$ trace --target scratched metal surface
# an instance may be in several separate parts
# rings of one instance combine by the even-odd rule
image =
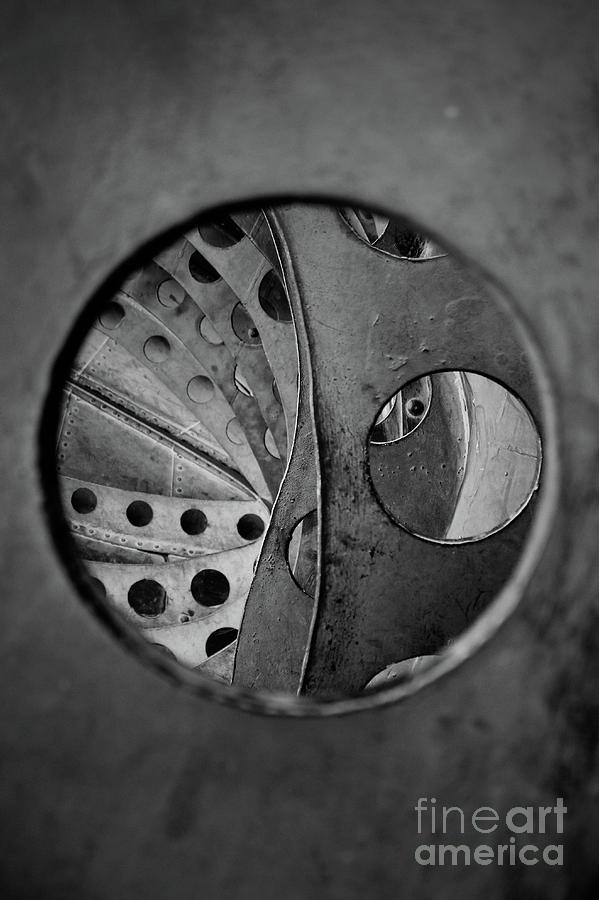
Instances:
[[[5,119],[2,262],[7,302],[1,332],[3,505],[2,751],[3,894],[12,897],[334,897],[564,898],[590,896],[596,876],[598,612],[596,472],[599,458],[597,268],[597,10],[588,2],[474,3],[321,3],[317,13],[288,2],[209,6],[183,1],[3,4],[2,100]],[[523,562],[501,599],[509,619],[463,665],[396,704],[339,718],[266,718],[217,704],[186,691],[120,645],[77,594],[57,549],[65,533],[47,527],[40,471],[50,479],[54,452],[38,429],[55,361],[87,299],[122,260],[145,241],[212,205],[275,193],[348,198],[410,215],[509,291],[534,337],[545,460],[538,514]],[[560,794],[567,804],[565,867],[422,869],[414,864],[416,799],[430,795],[469,809],[488,803],[501,807],[549,802]],[[485,622],[471,636],[474,652]]]

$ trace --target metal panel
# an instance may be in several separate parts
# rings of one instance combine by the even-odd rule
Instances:
[[[306,898],[544,897],[591,897],[596,878],[597,686],[599,677],[596,471],[599,455],[598,272],[596,194],[597,8],[583,1],[479,3],[323,2],[314,11],[294,2],[222,5],[90,1],[86,3],[4,4],[2,72],[4,118],[2,267],[6,304],[1,332],[3,502],[2,752],[3,894],[10,897]],[[540,385],[539,418],[544,444],[544,485],[522,562],[495,607],[447,661],[448,674],[388,707],[340,717],[288,719],[254,716],[185,690],[120,646],[82,602],[67,572],[72,547],[59,521],[50,417],[39,427],[49,388],[59,389],[67,367],[55,363],[76,322],[78,339],[92,319],[79,319],[88,296],[140,245],[213,205],[276,193],[348,199],[410,215],[506,290],[533,337],[533,372]],[[564,867],[419,867],[415,861],[417,799],[430,796],[472,812],[478,806],[550,805],[558,795],[567,805]],[[487,644],[487,625],[502,625]]]

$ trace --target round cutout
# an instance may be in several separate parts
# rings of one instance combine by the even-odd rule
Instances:
[[[386,408],[395,400],[393,409],[401,408],[401,420],[415,411],[421,426],[386,442],[381,440],[381,415],[377,416],[370,436],[369,463],[373,487],[384,509],[409,532],[428,540],[445,543],[463,543],[482,540],[509,525],[528,504],[538,485],[542,458],[540,438],[533,419],[523,403],[512,393],[494,380],[472,372],[442,372],[410,384],[387,401]],[[423,384],[427,382],[428,400],[423,399]]]
[[[222,605],[228,599],[230,591],[230,585],[226,576],[218,570],[212,569],[203,569],[194,576],[191,583],[191,592],[194,599],[197,603],[203,606],[210,607]]]

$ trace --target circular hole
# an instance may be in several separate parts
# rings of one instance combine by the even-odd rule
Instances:
[[[166,592],[163,586],[156,581],[151,579],[143,579],[136,582],[129,588],[128,595],[128,602],[130,607],[140,616],[151,618],[161,615],[166,610]]]
[[[199,375],[191,379],[187,386],[187,394],[190,400],[196,403],[205,403],[209,401],[213,398],[215,390],[214,384],[208,377]]]
[[[222,345],[224,342],[221,336],[210,320],[207,316],[204,316],[199,319],[198,325],[198,329],[201,336],[206,342],[215,345]]]
[[[220,219],[200,225],[198,229],[201,238],[208,244],[216,248],[225,249],[233,246],[245,237],[244,233],[230,216],[223,215]]]
[[[297,585],[310,597],[315,598],[318,557],[318,546],[317,515],[316,510],[312,510],[297,523],[292,532],[287,551],[287,559],[290,571]]]
[[[190,256],[188,264],[189,271],[194,280],[200,283],[213,283],[220,279],[220,275],[216,269],[208,262],[203,255],[196,250]]]
[[[208,524],[206,515],[200,510],[192,508],[184,511],[180,519],[181,528],[187,535],[198,535],[203,533],[206,529]]]
[[[99,323],[107,330],[112,330],[118,327],[124,317],[125,313],[123,306],[119,303],[115,301],[108,302],[99,314],[98,319]]]
[[[222,605],[228,598],[230,591],[229,581],[223,573],[214,569],[203,569],[194,576],[191,583],[191,592],[194,599],[199,605],[210,607]]]
[[[97,499],[96,495],[91,489],[85,488],[78,488],[71,494],[71,504],[74,510],[80,514],[88,514],[94,511],[97,505]]]
[[[149,524],[153,517],[153,511],[151,506],[146,502],[142,500],[137,500],[130,503],[126,511],[126,515],[129,522],[136,527],[143,527]]]
[[[275,271],[272,269],[265,274],[260,283],[258,293],[258,297],[261,308],[270,318],[276,321],[288,323],[292,321],[292,317],[291,310],[284,286],[280,278]]]
[[[146,340],[143,349],[144,354],[148,360],[156,364],[161,363],[169,356],[171,348],[168,340],[162,336],[156,335]]]
[[[423,262],[439,251],[417,226],[354,208],[354,234],[335,206],[287,205],[267,221],[246,210],[244,221],[253,238],[237,245],[265,257],[236,288],[249,305],[233,300],[223,321],[217,302],[226,282],[196,286],[197,306],[184,287],[150,260],[134,260],[136,272],[116,294],[113,278],[93,309],[99,343],[121,334],[104,328],[128,329],[133,308],[144,307],[149,330],[139,330],[134,352],[139,361],[143,350],[163,365],[133,365],[111,339],[83,373],[73,357],[62,408],[55,399],[54,426],[66,428],[56,448],[56,464],[66,455],[71,488],[62,495],[76,550],[93,575],[99,562],[103,586],[82,588],[87,599],[115,606],[124,563],[144,563],[119,589],[124,601],[130,584],[145,578],[155,590],[132,589],[142,615],[164,615],[146,620],[130,613],[120,635],[131,646],[129,626],[139,628],[148,640],[164,640],[153,629],[165,623],[176,627],[177,644],[162,634],[182,666],[196,667],[207,636],[220,625],[239,625],[240,667],[227,694],[196,677],[199,690],[232,702],[303,714],[318,705],[323,715],[388,702],[358,693],[395,659],[384,676],[393,697],[402,696],[407,657],[436,653],[463,633],[456,653],[448,651],[434,676],[467,656],[475,641],[467,628],[477,619],[477,634],[487,638],[512,609],[519,589],[534,571],[552,502],[549,443],[545,450],[543,477],[550,489],[534,496],[541,447],[526,447],[517,428],[503,443],[497,429],[504,418],[498,401],[481,428],[480,412],[489,400],[456,403],[449,389],[467,391],[438,370],[463,361],[515,385],[532,410],[550,409],[551,398],[534,384],[542,354],[528,353],[524,323],[510,324],[510,298],[505,298],[505,320],[492,309],[494,292],[458,259],[437,266]],[[300,514],[318,505],[308,467],[317,463],[316,451],[297,440],[284,490],[280,489],[271,426],[284,461],[286,428],[294,429],[300,388],[294,327],[274,323],[293,320],[284,288],[297,274],[299,304],[321,287],[322,310],[305,303],[307,330],[327,370],[310,407],[320,439],[319,456],[329,470],[322,487],[326,555],[320,554],[315,511],[298,523]],[[207,244],[196,237],[199,254],[181,235],[172,253],[185,247],[183,262],[200,282],[216,280],[232,237],[226,218],[214,213],[194,220]],[[304,686],[309,697],[279,699],[278,671],[293,679],[298,669],[278,629],[288,629],[299,659],[314,671]],[[115,534],[92,519],[107,503],[102,485],[126,491],[129,521]],[[298,256],[300,243],[290,239],[285,278],[276,276],[267,225],[279,246],[297,225],[311,238],[310,261]],[[78,484],[98,491],[96,512],[82,523],[69,498]],[[183,599],[194,607],[195,617],[171,595],[164,568],[186,570]],[[180,498],[170,535],[153,496]],[[252,570],[265,540],[255,588],[267,586],[273,604],[258,603],[253,613]],[[313,634],[307,625],[321,561],[323,591]],[[528,482],[502,458],[515,452],[531,475]],[[295,580],[299,609],[286,608],[290,574]],[[160,308],[177,323],[177,340],[160,324]],[[197,358],[197,367],[184,370],[179,351],[185,347]],[[206,667],[212,672],[233,655],[234,644]],[[430,375],[404,385],[406,371],[424,374],[427,358]],[[503,534],[500,527],[528,502],[526,510]],[[94,397],[75,401],[93,376]],[[500,497],[495,500],[483,483],[488,474]],[[364,428],[363,405],[375,396],[368,421]],[[406,337],[403,347],[391,346],[393,331]],[[537,514],[533,541],[526,538],[533,514]],[[138,412],[135,438],[127,411]],[[356,452],[334,438],[344,432]],[[194,683],[194,672],[180,674],[181,682]],[[419,287],[406,296],[406,277]],[[245,688],[259,685],[253,701]],[[515,571],[517,580],[500,595]],[[553,418],[544,423],[551,439]],[[225,552],[238,561],[224,565]],[[263,661],[273,659],[272,677]],[[266,505],[246,503],[263,496]],[[484,544],[467,544],[493,534]],[[381,531],[381,515],[390,519]]]
[[[251,389],[247,380],[243,375],[239,367],[240,366],[236,366],[234,372],[234,382],[236,387],[238,391],[244,395],[249,397],[253,397],[254,395]]]
[[[407,385],[397,396],[396,408],[403,406],[403,415],[421,422],[420,427],[397,440],[384,443],[379,440],[381,424],[378,417],[372,430],[369,451],[370,476],[379,501],[392,518],[414,535],[440,543],[464,543],[482,539],[504,528],[526,507],[538,486],[542,455],[539,435],[532,417],[522,402],[506,388],[485,376],[468,372],[444,372],[431,374],[428,406],[422,401],[421,385]]]
[[[411,433],[423,422],[430,407],[431,397],[431,385],[430,378],[421,378],[413,382],[405,389],[394,394],[383,407],[373,426],[370,436],[370,443],[387,443],[404,438]]]
[[[168,658],[176,661],[176,657],[172,650],[164,645],[159,643],[153,642],[152,645],[156,650],[160,652],[160,654]]]
[[[415,230],[411,224],[400,217],[390,217],[370,210],[359,208],[345,207],[340,210],[340,214],[346,223],[359,238],[374,247],[396,257],[413,260],[422,260],[436,258],[447,254],[433,241],[425,235]]]
[[[186,293],[182,285],[176,280],[171,278],[164,281],[159,284],[157,290],[157,296],[160,303],[167,308],[174,308],[178,306],[184,301]]]
[[[240,518],[237,524],[237,530],[239,534],[244,540],[253,541],[257,539],[263,534],[265,527],[263,520],[257,514],[247,513]]]
[[[206,642],[205,647],[206,655],[210,657],[222,650],[231,644],[237,639],[238,633],[237,629],[230,627],[222,627],[211,633]]]
[[[226,435],[229,440],[232,443],[236,445],[241,445],[244,441],[244,432],[237,418],[233,418],[227,423],[226,430]]]
[[[107,593],[106,588],[103,582],[99,579],[93,576],[91,579],[92,590],[97,599],[102,600],[106,599]]]
[[[252,318],[240,301],[234,308],[231,315],[231,325],[235,334],[242,342],[251,346],[258,346],[261,342],[261,338],[257,328]]]
[[[275,442],[274,438],[270,429],[266,429],[264,437],[264,443],[267,451],[273,458],[280,459],[281,457]]]

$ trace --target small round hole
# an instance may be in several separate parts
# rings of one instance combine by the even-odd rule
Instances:
[[[222,650],[234,642],[237,638],[238,630],[231,627],[224,627],[218,629],[211,633],[206,642],[205,647],[206,655],[210,657]]]
[[[208,343],[215,345],[222,345],[224,342],[221,336],[210,320],[207,316],[202,316],[198,322],[198,330],[202,338]]]
[[[238,418],[233,418],[227,423],[226,430],[226,435],[230,442],[236,445],[242,445],[244,438],[244,433]]]
[[[221,277],[217,270],[196,250],[190,256],[188,264],[189,271],[194,280],[200,283],[212,283],[218,281]]]
[[[277,447],[272,433],[270,429],[266,429],[264,436],[264,443],[267,451],[272,458],[280,459],[281,457]]]
[[[125,315],[125,311],[122,305],[115,301],[110,301],[99,314],[98,319],[99,322],[105,329],[110,330],[116,329],[120,324]]]
[[[78,488],[71,494],[71,504],[74,510],[80,514],[88,514],[94,511],[97,505],[97,499],[96,495],[91,489],[85,488]]]
[[[215,390],[214,384],[208,377],[199,375],[191,379],[187,386],[187,394],[190,400],[196,403],[205,403],[209,401],[213,398]]]
[[[107,595],[106,587],[103,582],[99,578],[91,577],[92,590],[98,600],[105,600]]]
[[[284,286],[278,275],[272,269],[265,274],[261,281],[258,292],[258,297],[260,305],[267,316],[276,321],[288,323],[292,321],[292,316],[290,306]]]
[[[201,510],[192,508],[183,512],[180,519],[181,528],[187,535],[199,535],[205,531],[208,523],[206,515]]]
[[[201,224],[198,229],[200,236],[207,244],[216,248],[225,249],[235,245],[245,236],[243,232],[230,216],[224,216],[221,218],[205,224]]]
[[[153,517],[153,511],[151,506],[146,502],[142,500],[136,500],[129,504],[126,511],[126,515],[129,522],[136,527],[143,527],[149,524]]]
[[[203,569],[194,576],[191,583],[191,592],[194,599],[199,605],[210,607],[222,605],[228,598],[230,591],[229,581],[223,573],[214,569]]]
[[[251,346],[257,346],[262,342],[257,328],[252,318],[243,305],[239,301],[234,308],[231,315],[231,325],[233,330],[236,335],[242,342]]]
[[[244,540],[253,541],[257,539],[263,534],[265,527],[263,520],[257,514],[247,513],[240,518],[237,524],[237,530],[239,534]]]
[[[131,608],[140,616],[151,618],[162,614],[166,608],[166,592],[163,586],[156,581],[151,579],[143,579],[134,583],[130,588],[128,592],[128,602]]]
[[[143,349],[144,354],[149,361],[158,364],[166,360],[170,353],[171,348],[168,340],[162,336],[156,335],[146,340]]]
[[[159,284],[157,290],[157,297],[162,306],[166,308],[174,308],[180,305],[185,300],[185,289],[179,282],[174,279],[167,279]]]

